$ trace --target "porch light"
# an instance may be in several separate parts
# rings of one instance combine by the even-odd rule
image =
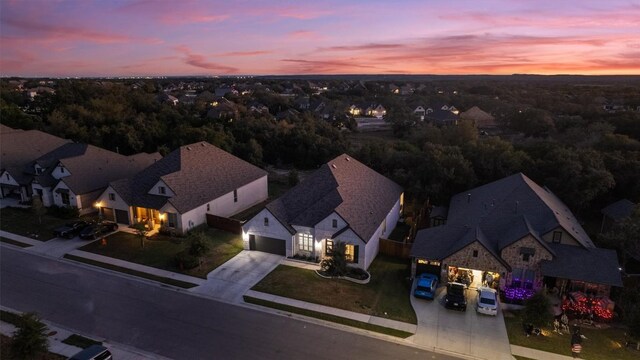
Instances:
[[[164,221],[166,217],[166,213],[160,213],[159,215],[159,219],[163,221]]]
[[[103,206],[102,202],[98,201],[100,202],[96,202],[94,205],[95,207],[99,209],[103,207]]]

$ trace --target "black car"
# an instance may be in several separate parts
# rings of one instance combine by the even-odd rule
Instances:
[[[445,297],[445,308],[455,309],[463,311],[466,311],[467,303],[465,292],[465,284],[453,282],[447,285],[447,293]]]
[[[92,224],[84,228],[80,233],[79,238],[87,240],[94,240],[99,238],[104,235],[115,231],[118,229],[118,225],[116,223],[108,221],[104,221],[96,224]]]
[[[78,233],[89,225],[89,223],[85,221],[74,221],[76,222],[71,222],[64,225],[54,230],[54,236],[59,237],[64,237],[70,239],[76,236]]]

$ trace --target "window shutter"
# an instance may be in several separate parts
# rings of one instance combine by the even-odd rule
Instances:
[[[353,263],[358,263],[359,253],[359,247],[358,245],[354,245],[354,259]]]

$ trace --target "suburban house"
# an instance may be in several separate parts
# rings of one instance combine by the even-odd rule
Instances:
[[[410,253],[412,259],[412,275],[428,272],[438,275],[445,281],[459,270],[472,271],[477,281],[490,275],[507,299],[516,300],[526,298],[544,286],[550,289],[557,288],[562,292],[578,291],[601,296],[609,296],[610,286],[623,286],[616,251],[607,249],[597,248],[567,206],[546,187],[541,187],[523,174],[519,173],[453,196],[450,202],[444,225],[436,226],[418,231]]]
[[[70,140],[64,139],[36,130],[30,130],[26,131],[13,129],[2,124],[0,128],[1,150],[0,179],[0,198],[12,197],[19,201],[27,201],[31,199],[32,191],[31,182],[37,173],[35,168],[29,166],[34,160],[45,154],[50,152],[63,145],[71,143]]]
[[[473,123],[476,127],[478,129],[482,131],[493,131],[499,126],[492,115],[482,110],[478,106],[474,106],[467,111],[460,113],[460,119],[464,121],[469,121]]]
[[[69,206],[78,208],[81,214],[95,212],[95,200],[111,181],[128,177],[137,173],[162,158],[159,153],[148,154],[142,153],[126,156],[90,145],[77,143],[67,143],[33,161],[29,166],[35,175],[31,182],[32,192],[40,195],[44,206]]]
[[[637,205],[628,199],[622,199],[607,206],[601,210],[603,216],[602,221],[600,233],[611,228],[617,223],[619,223],[630,217],[636,209]]]
[[[334,243],[340,241],[347,244],[346,256],[352,265],[367,269],[377,254],[381,237],[388,237],[394,229],[402,211],[403,203],[403,191],[401,187],[348,155],[343,154],[323,165],[300,183],[279,198],[270,203],[260,212],[243,225],[243,236],[245,249],[263,251],[291,257],[297,255],[320,259],[331,254]]]
[[[105,218],[124,224],[144,223],[152,227],[163,226],[179,233],[184,233],[207,221],[207,215],[225,217],[238,213],[267,199],[267,172],[206,142],[200,142],[180,147],[140,172],[128,178],[111,182],[97,199],[101,212]]]
[[[367,116],[371,116],[379,118],[383,118],[386,114],[386,109],[380,104],[371,104],[365,108],[364,114]]]
[[[442,126],[457,125],[459,118],[459,111],[453,106],[451,106],[444,104],[433,106],[425,109],[424,120],[432,123],[437,126]]]

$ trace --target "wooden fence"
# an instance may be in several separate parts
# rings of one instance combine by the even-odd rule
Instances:
[[[379,247],[379,253],[391,256],[402,258],[409,258],[410,251],[412,244],[410,243],[401,242],[383,238],[380,238]]]
[[[236,234],[242,234],[242,222],[238,220],[217,216],[210,214],[206,214],[207,222],[208,226],[211,227],[229,232]]]

